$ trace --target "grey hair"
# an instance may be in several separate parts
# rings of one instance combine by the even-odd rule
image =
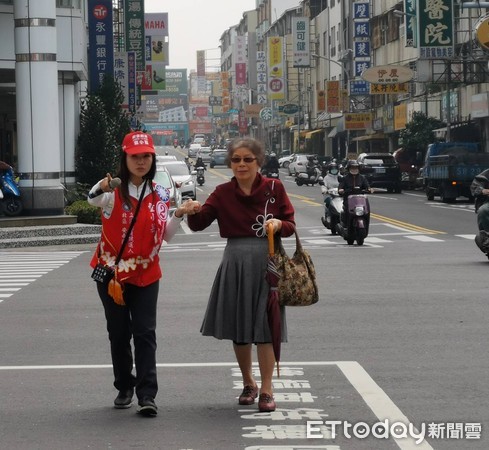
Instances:
[[[228,145],[227,152],[227,163],[230,168],[230,162],[233,155],[235,151],[241,148],[245,148],[251,151],[256,158],[257,164],[261,168],[265,160],[265,153],[263,145],[260,141],[250,137],[241,137],[233,139]]]

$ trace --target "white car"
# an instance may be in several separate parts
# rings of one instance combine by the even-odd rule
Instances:
[[[174,214],[173,213],[177,207],[178,208],[182,202],[182,198],[180,189],[178,189],[170,174],[163,164],[157,164],[156,168],[156,172],[155,176],[154,181],[163,187],[167,188],[170,193],[170,214]]]
[[[204,163],[210,163],[211,159],[211,154],[212,150],[211,147],[202,147],[201,146],[200,151],[197,152],[197,157],[201,157]]]
[[[170,174],[173,180],[179,188],[182,196],[182,198],[188,197],[194,200],[196,199],[196,185],[194,177],[190,174],[188,166],[185,162],[180,160],[174,161],[164,161],[157,164],[157,169],[159,165],[164,166]]]
[[[292,154],[293,155],[288,155],[278,158],[279,166],[284,168],[288,168],[289,165],[291,160],[294,155]]]
[[[188,157],[191,158],[195,158],[197,154],[198,150],[199,152],[201,148],[201,144],[195,143],[190,144],[190,145],[188,149]]]
[[[306,166],[308,162],[309,157],[311,156],[315,158],[315,162],[318,163],[316,155],[304,154],[294,154],[288,166],[288,171],[289,175],[297,175],[295,173],[306,172]]]

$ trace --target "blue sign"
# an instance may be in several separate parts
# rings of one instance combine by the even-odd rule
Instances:
[[[353,18],[356,19],[370,19],[369,7],[369,3],[367,2],[355,2],[357,3],[353,3]]]
[[[105,75],[113,76],[114,72],[114,56],[113,33],[113,13],[112,0],[88,0],[88,15],[89,37],[89,91],[93,93],[101,86]]]
[[[370,41],[355,41],[354,44],[354,57],[357,58],[361,58],[370,57]]]
[[[370,36],[370,23],[367,21],[358,21],[353,24],[354,30],[354,37],[357,38],[369,38]]]
[[[355,77],[360,77],[363,72],[364,71],[371,67],[371,62],[369,61],[354,61],[354,65]]]
[[[350,95],[369,95],[370,93],[370,83],[364,80],[351,80],[349,86]]]

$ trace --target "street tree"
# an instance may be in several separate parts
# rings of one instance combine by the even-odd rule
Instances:
[[[436,142],[437,140],[433,130],[443,126],[443,122],[433,117],[429,117],[422,112],[414,112],[411,121],[407,123],[405,128],[399,132],[399,136],[402,141],[402,147],[411,153],[421,152],[424,153],[428,144]]]
[[[112,77],[106,76],[98,90],[92,94],[90,94],[82,101],[80,119],[80,131],[77,141],[75,163],[78,183],[92,185],[105,176],[108,172],[113,174],[117,173],[123,137],[130,131],[129,115],[123,110],[122,106],[124,95],[120,85]]]

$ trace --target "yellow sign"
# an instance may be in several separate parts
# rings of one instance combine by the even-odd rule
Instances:
[[[481,47],[486,50],[489,50],[489,17],[484,17],[479,20],[475,27],[475,34],[476,40]]]
[[[376,84],[370,83],[370,95],[383,94],[403,94],[409,92],[408,83],[386,84]]]
[[[406,103],[394,106],[394,127],[395,131],[403,129],[406,127],[407,119],[407,105]]]
[[[345,129],[350,130],[356,130],[369,128],[371,124],[372,117],[372,113],[348,113],[344,115],[345,119]]]

